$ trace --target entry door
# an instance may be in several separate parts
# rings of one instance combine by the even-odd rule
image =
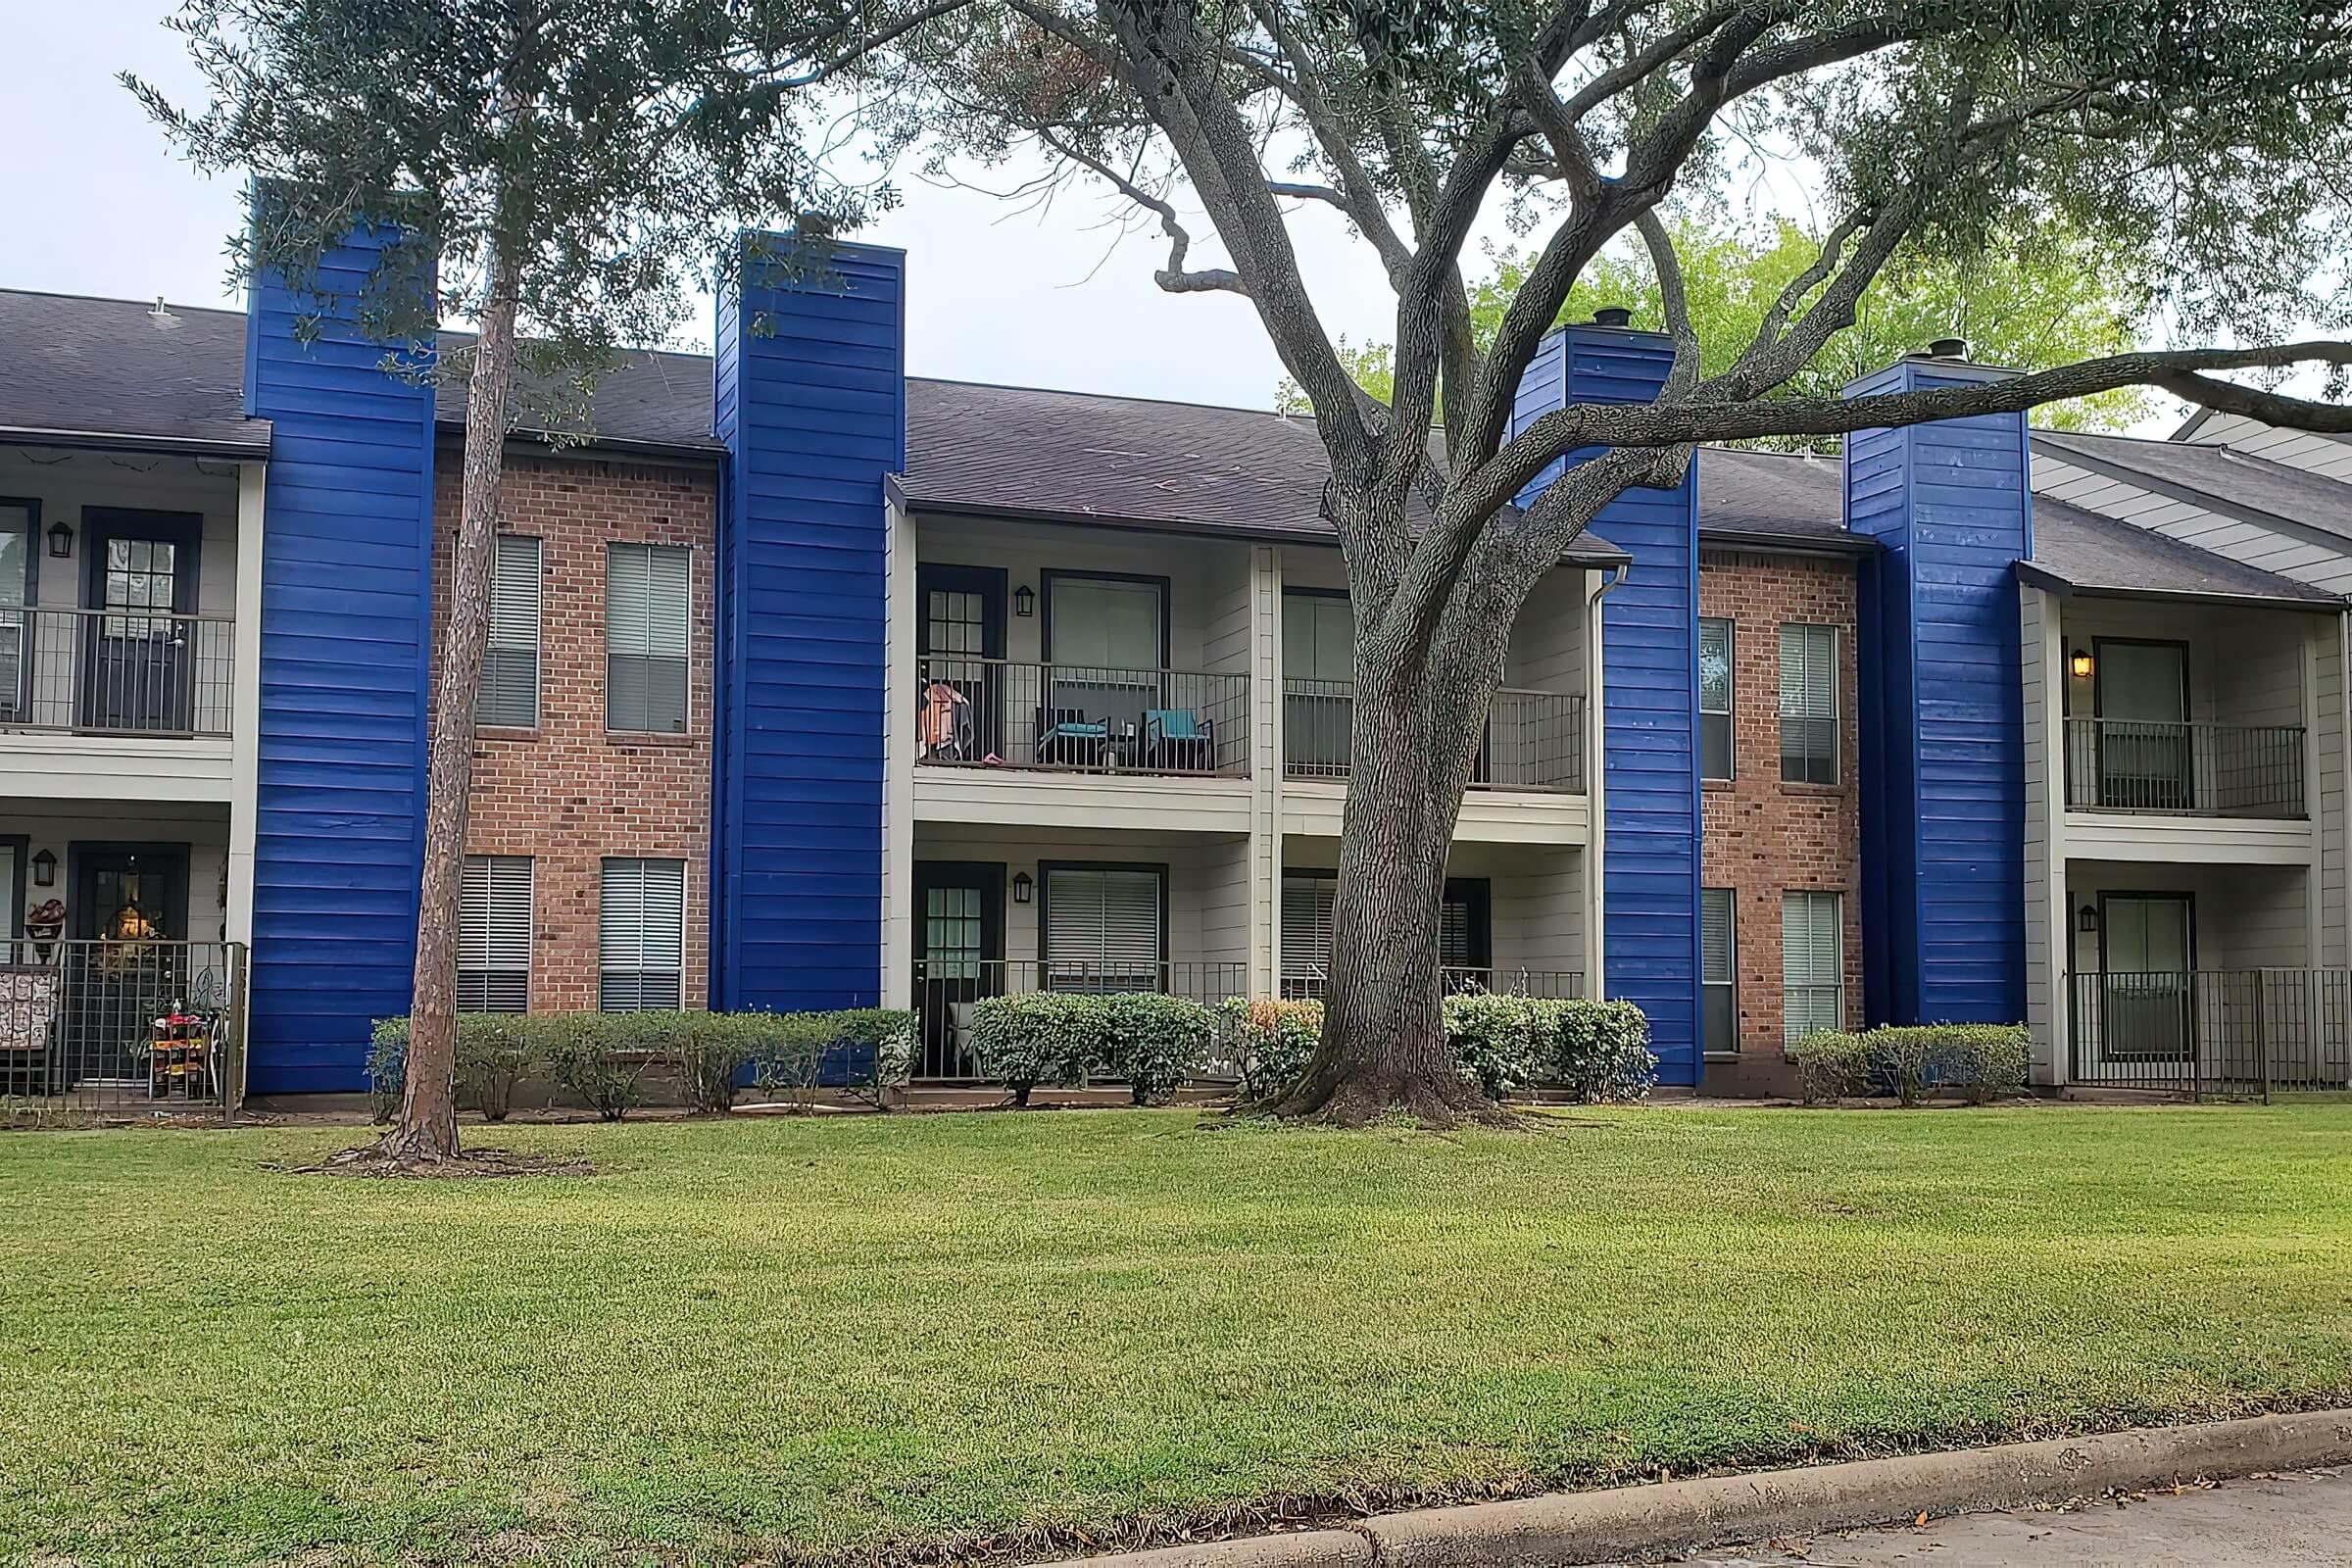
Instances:
[[[33,554],[39,530],[37,506],[30,501],[0,498],[0,722],[28,719],[32,664],[32,631],[26,608],[31,600]],[[13,923],[0,939],[16,935]]]
[[[918,567],[918,759],[934,762],[976,762],[1003,750],[1003,709],[1007,684],[1004,667],[1005,573],[1001,569],[928,564]]]
[[[2099,639],[2095,646],[2096,684],[2094,694],[2099,720],[2102,805],[2112,808],[2178,811],[2193,806],[2191,733],[2188,728],[2187,649],[2180,643]]]
[[[2194,956],[2193,901],[2184,894],[2109,894],[2101,896],[2100,914],[2103,982],[2102,1048],[2109,1057],[2142,1059],[2188,1059],[2194,1043],[2192,1011]]]
[[[1004,992],[1004,866],[995,863],[918,861],[914,868],[914,898],[917,915],[913,937],[913,997],[921,1024],[921,1049],[915,1076],[952,1079],[979,1077],[980,1068],[970,1044],[972,1006],[980,1000]]]
[[[81,722],[88,727],[115,731],[176,732],[190,729],[190,694],[195,649],[192,624],[174,617],[194,610],[201,518],[193,514],[84,509],[84,609],[101,612],[84,616]]]
[[[75,845],[71,848],[72,872],[70,970],[63,1018],[66,1076],[74,1081],[138,1079],[144,1076],[142,1045],[151,1035],[151,1021],[187,991],[186,938],[188,904],[188,852],[183,845]]]

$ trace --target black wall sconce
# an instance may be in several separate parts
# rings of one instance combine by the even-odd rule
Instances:
[[[2069,662],[2072,675],[2079,679],[2089,679],[2094,671],[2094,662],[2091,653],[2078,647],[2072,654]]]
[[[71,559],[74,530],[61,518],[47,530],[48,554],[52,559]]]
[[[45,888],[54,886],[56,878],[57,859],[54,854],[44,848],[30,858],[34,885]]]
[[[2099,913],[2094,906],[2086,904],[2080,910],[2078,916],[2078,929],[2084,935],[2096,934],[2099,929]]]
[[[1035,613],[1036,595],[1033,589],[1024,584],[1015,588],[1012,596],[1015,615],[1021,617],[1030,617]]]
[[[1013,877],[1011,885],[1013,900],[1016,905],[1027,906],[1032,902],[1034,891],[1034,881],[1027,872],[1019,872]]]

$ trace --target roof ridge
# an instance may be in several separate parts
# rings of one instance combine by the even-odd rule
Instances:
[[[174,312],[227,317],[243,320],[246,315],[243,310],[220,306],[174,304],[166,296],[138,298],[15,287],[0,287],[0,295],[130,306],[153,312],[160,298],[167,309]]]

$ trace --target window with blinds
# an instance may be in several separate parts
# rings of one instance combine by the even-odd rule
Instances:
[[[1709,1052],[1734,1052],[1738,1050],[1735,891],[1727,888],[1701,888],[1700,897],[1702,1049]]]
[[[532,943],[533,861],[529,857],[468,856],[462,868],[457,1001],[461,1012],[527,1012]]]
[[[1785,1040],[1792,1046],[1814,1031],[1842,1029],[1843,973],[1840,894],[1793,891],[1783,894],[1784,1006]]]
[[[608,547],[606,621],[608,647],[607,726],[610,731],[677,734],[686,731],[690,659],[691,551],[682,547],[614,543]]]
[[[1835,627],[1789,624],[1780,627],[1779,661],[1782,777],[1787,782],[1833,784],[1838,781],[1838,635]]]
[[[1156,869],[1054,867],[1043,873],[1046,983],[1049,990],[1094,992],[1159,990],[1163,951],[1163,873]]]
[[[502,533],[495,538],[488,639],[475,707],[476,725],[531,727],[538,723],[542,591],[542,544],[538,538]]]
[[[685,861],[674,859],[609,858],[603,861],[599,917],[600,935],[600,1009],[678,1008],[682,990]]]
[[[1336,900],[1336,877],[1285,876],[1282,885],[1282,965],[1285,992],[1298,996],[1321,996],[1328,981],[1334,947],[1334,911]]]
[[[1733,687],[1734,624],[1730,619],[1706,618],[1698,622],[1698,673],[1701,778],[1728,780],[1734,776]]]

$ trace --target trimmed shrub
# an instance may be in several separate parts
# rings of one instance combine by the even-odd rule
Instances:
[[[648,1065],[662,1058],[677,1015],[670,1012],[576,1012],[534,1015],[527,1024],[557,1083],[581,1099],[605,1120],[619,1121],[641,1102],[640,1082]]]
[[[456,1089],[461,1103],[481,1112],[488,1121],[503,1122],[510,1114],[515,1086],[538,1062],[538,1053],[523,1015],[508,1013],[467,1013],[458,1015],[456,1051]]]
[[[2001,1091],[2023,1088],[2030,1055],[2030,1034],[2024,1025],[1941,1024],[1906,1027],[1886,1026],[1870,1030],[1863,1035],[1875,1076],[1892,1084],[1901,1104],[1912,1107],[1936,1088],[1958,1088],[1972,1103],[1985,1103]]]
[[[1041,1082],[1079,1082],[1107,1055],[1110,1015],[1103,997],[1074,993],[1035,992],[983,999],[973,1005],[971,1041],[984,1072],[1004,1084],[1015,1106],[1026,1106],[1033,1088]]]
[[[1811,1105],[1864,1092],[1871,1079],[1870,1050],[1862,1034],[1824,1030],[1807,1035],[1799,1041],[1793,1052],[1801,1102]]]
[[[1984,1104],[2002,1093],[2023,1092],[2029,1078],[2032,1045],[2030,1029],[2021,1024],[1942,1026],[1952,1037],[1952,1082],[1962,1090],[1971,1103]]]
[[[1244,1100],[1252,1102],[1270,1102],[1289,1090],[1302,1074],[1317,1046],[1325,1017],[1321,1001],[1232,998],[1219,1005],[1220,1020],[1232,1044],[1232,1054],[1242,1080]]]
[[[732,1108],[737,1075],[754,1057],[761,1035],[760,1014],[684,1011],[673,1015],[667,1052],[674,1058],[690,1113],[723,1115]]]
[[[1658,1059],[1650,1048],[1650,1036],[1645,1014],[1632,1002],[1568,1000],[1553,1004],[1557,1027],[1553,1075],[1558,1085],[1585,1102],[1631,1102],[1646,1098],[1655,1084]]]
[[[909,1009],[860,1008],[804,1015],[812,1021],[820,1036],[816,1071],[821,1078],[825,1059],[835,1048],[845,1052],[842,1087],[848,1095],[886,1109],[890,1092],[904,1088],[910,1080],[915,1045],[915,1015]],[[864,1066],[862,1073],[855,1070],[862,1055]]]
[[[398,1110],[405,1089],[406,1058],[410,1035],[409,1021],[405,1016],[373,1020],[370,1049],[367,1061],[372,1120],[377,1124],[388,1124]]]
[[[1206,1005],[1190,999],[1160,993],[1116,993],[1102,998],[1108,1033],[1107,1065],[1111,1074],[1129,1080],[1135,1104],[1148,1104],[1200,1074],[1206,1060],[1214,1016]]]
[[[1445,1030],[1458,1070],[1494,1100],[1520,1093],[1550,1074],[1557,1057],[1561,1030],[1558,1009],[1566,1004],[1523,996],[1470,991],[1444,997],[1442,1006]]]

